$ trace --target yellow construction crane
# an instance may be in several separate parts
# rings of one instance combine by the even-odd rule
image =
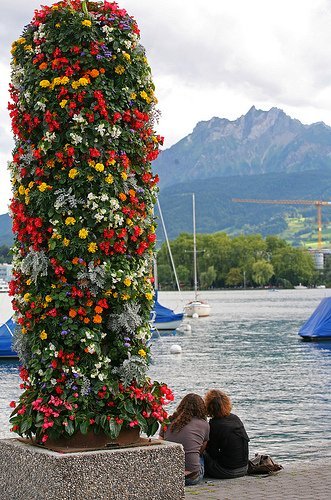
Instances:
[[[318,200],[275,200],[253,199],[247,199],[233,198],[232,200],[233,202],[248,203],[271,204],[304,205],[315,205],[317,209],[317,215],[318,237],[318,249],[321,249],[322,245],[322,206],[330,206],[331,202]]]

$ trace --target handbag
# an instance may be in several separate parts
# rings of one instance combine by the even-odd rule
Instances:
[[[248,468],[247,473],[248,475],[261,474],[272,474],[280,471],[283,467],[279,464],[275,463],[272,458],[268,455],[263,455],[256,453],[254,457],[248,461]]]

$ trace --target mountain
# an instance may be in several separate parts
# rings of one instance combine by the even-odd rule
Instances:
[[[232,235],[243,233],[275,234],[284,237],[295,244],[316,239],[317,230],[316,219],[316,205],[253,204],[232,202],[232,198],[308,200],[330,200],[331,188],[331,128],[321,122],[309,125],[305,125],[276,108],[266,111],[258,110],[253,106],[247,114],[233,121],[223,118],[215,118],[197,124],[192,133],[168,149],[163,151],[152,167],[160,176],[160,201],[169,238],[173,239],[181,232],[192,232],[192,201],[190,193],[195,192],[196,200],[197,232],[206,233],[225,231]],[[12,243],[10,217],[6,214],[0,217],[0,245]],[[326,230],[331,217],[331,207],[323,207],[323,240],[331,239]],[[288,228],[288,217],[299,219],[299,215],[309,219],[304,223]],[[159,243],[165,239],[159,223],[158,234]]]
[[[225,177],[239,175],[252,175],[283,172],[287,173],[300,172],[308,170],[326,170],[331,171],[331,128],[322,122],[306,125],[288,116],[280,109],[274,107],[268,111],[258,110],[253,106],[246,114],[233,121],[223,118],[215,117],[208,121],[199,122],[190,134],[168,149],[163,150],[153,165],[155,171],[160,175],[160,188],[197,179],[209,179],[215,177]]]
[[[265,236],[269,234],[281,235],[288,228],[287,217],[303,217],[311,218],[307,223],[309,232],[313,235],[313,239],[317,237],[316,208],[315,204],[307,205],[269,204],[241,203],[233,202],[232,198],[250,199],[299,200],[330,200],[329,196],[331,192],[331,171],[320,170],[288,173],[274,173],[255,175],[220,177],[201,180],[189,180],[183,183],[163,188],[159,195],[159,199],[168,235],[171,240],[183,232],[192,233],[192,200],[191,193],[195,192],[196,204],[196,224],[198,233],[211,233],[219,231],[225,231],[232,235],[243,233],[260,233]],[[326,230],[327,223],[331,220],[331,207],[323,207],[323,226]],[[302,234],[292,234],[289,239],[295,244],[300,244]],[[158,232],[158,241],[162,242],[164,237],[160,222]]]
[[[2,214],[4,215],[0,215],[0,246],[4,245],[8,246],[12,246],[13,242],[12,226],[12,222],[11,219],[8,214]]]

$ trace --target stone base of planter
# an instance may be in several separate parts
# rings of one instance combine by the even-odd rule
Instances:
[[[0,478],[1,500],[78,500],[82,499],[87,500],[177,500],[184,499],[184,452],[181,445],[167,442],[145,446],[141,446],[111,450],[102,450],[63,454],[24,443],[16,439],[0,439]]]

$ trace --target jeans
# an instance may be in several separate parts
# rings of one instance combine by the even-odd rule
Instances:
[[[247,475],[247,466],[235,469],[227,469],[223,467],[215,460],[206,452],[204,452],[205,461],[206,475],[212,478],[221,479],[229,479],[241,477]]]
[[[185,477],[185,486],[192,486],[197,484],[203,479],[204,475],[204,459],[202,455],[200,458],[200,469],[196,477],[192,478],[188,477]]]

